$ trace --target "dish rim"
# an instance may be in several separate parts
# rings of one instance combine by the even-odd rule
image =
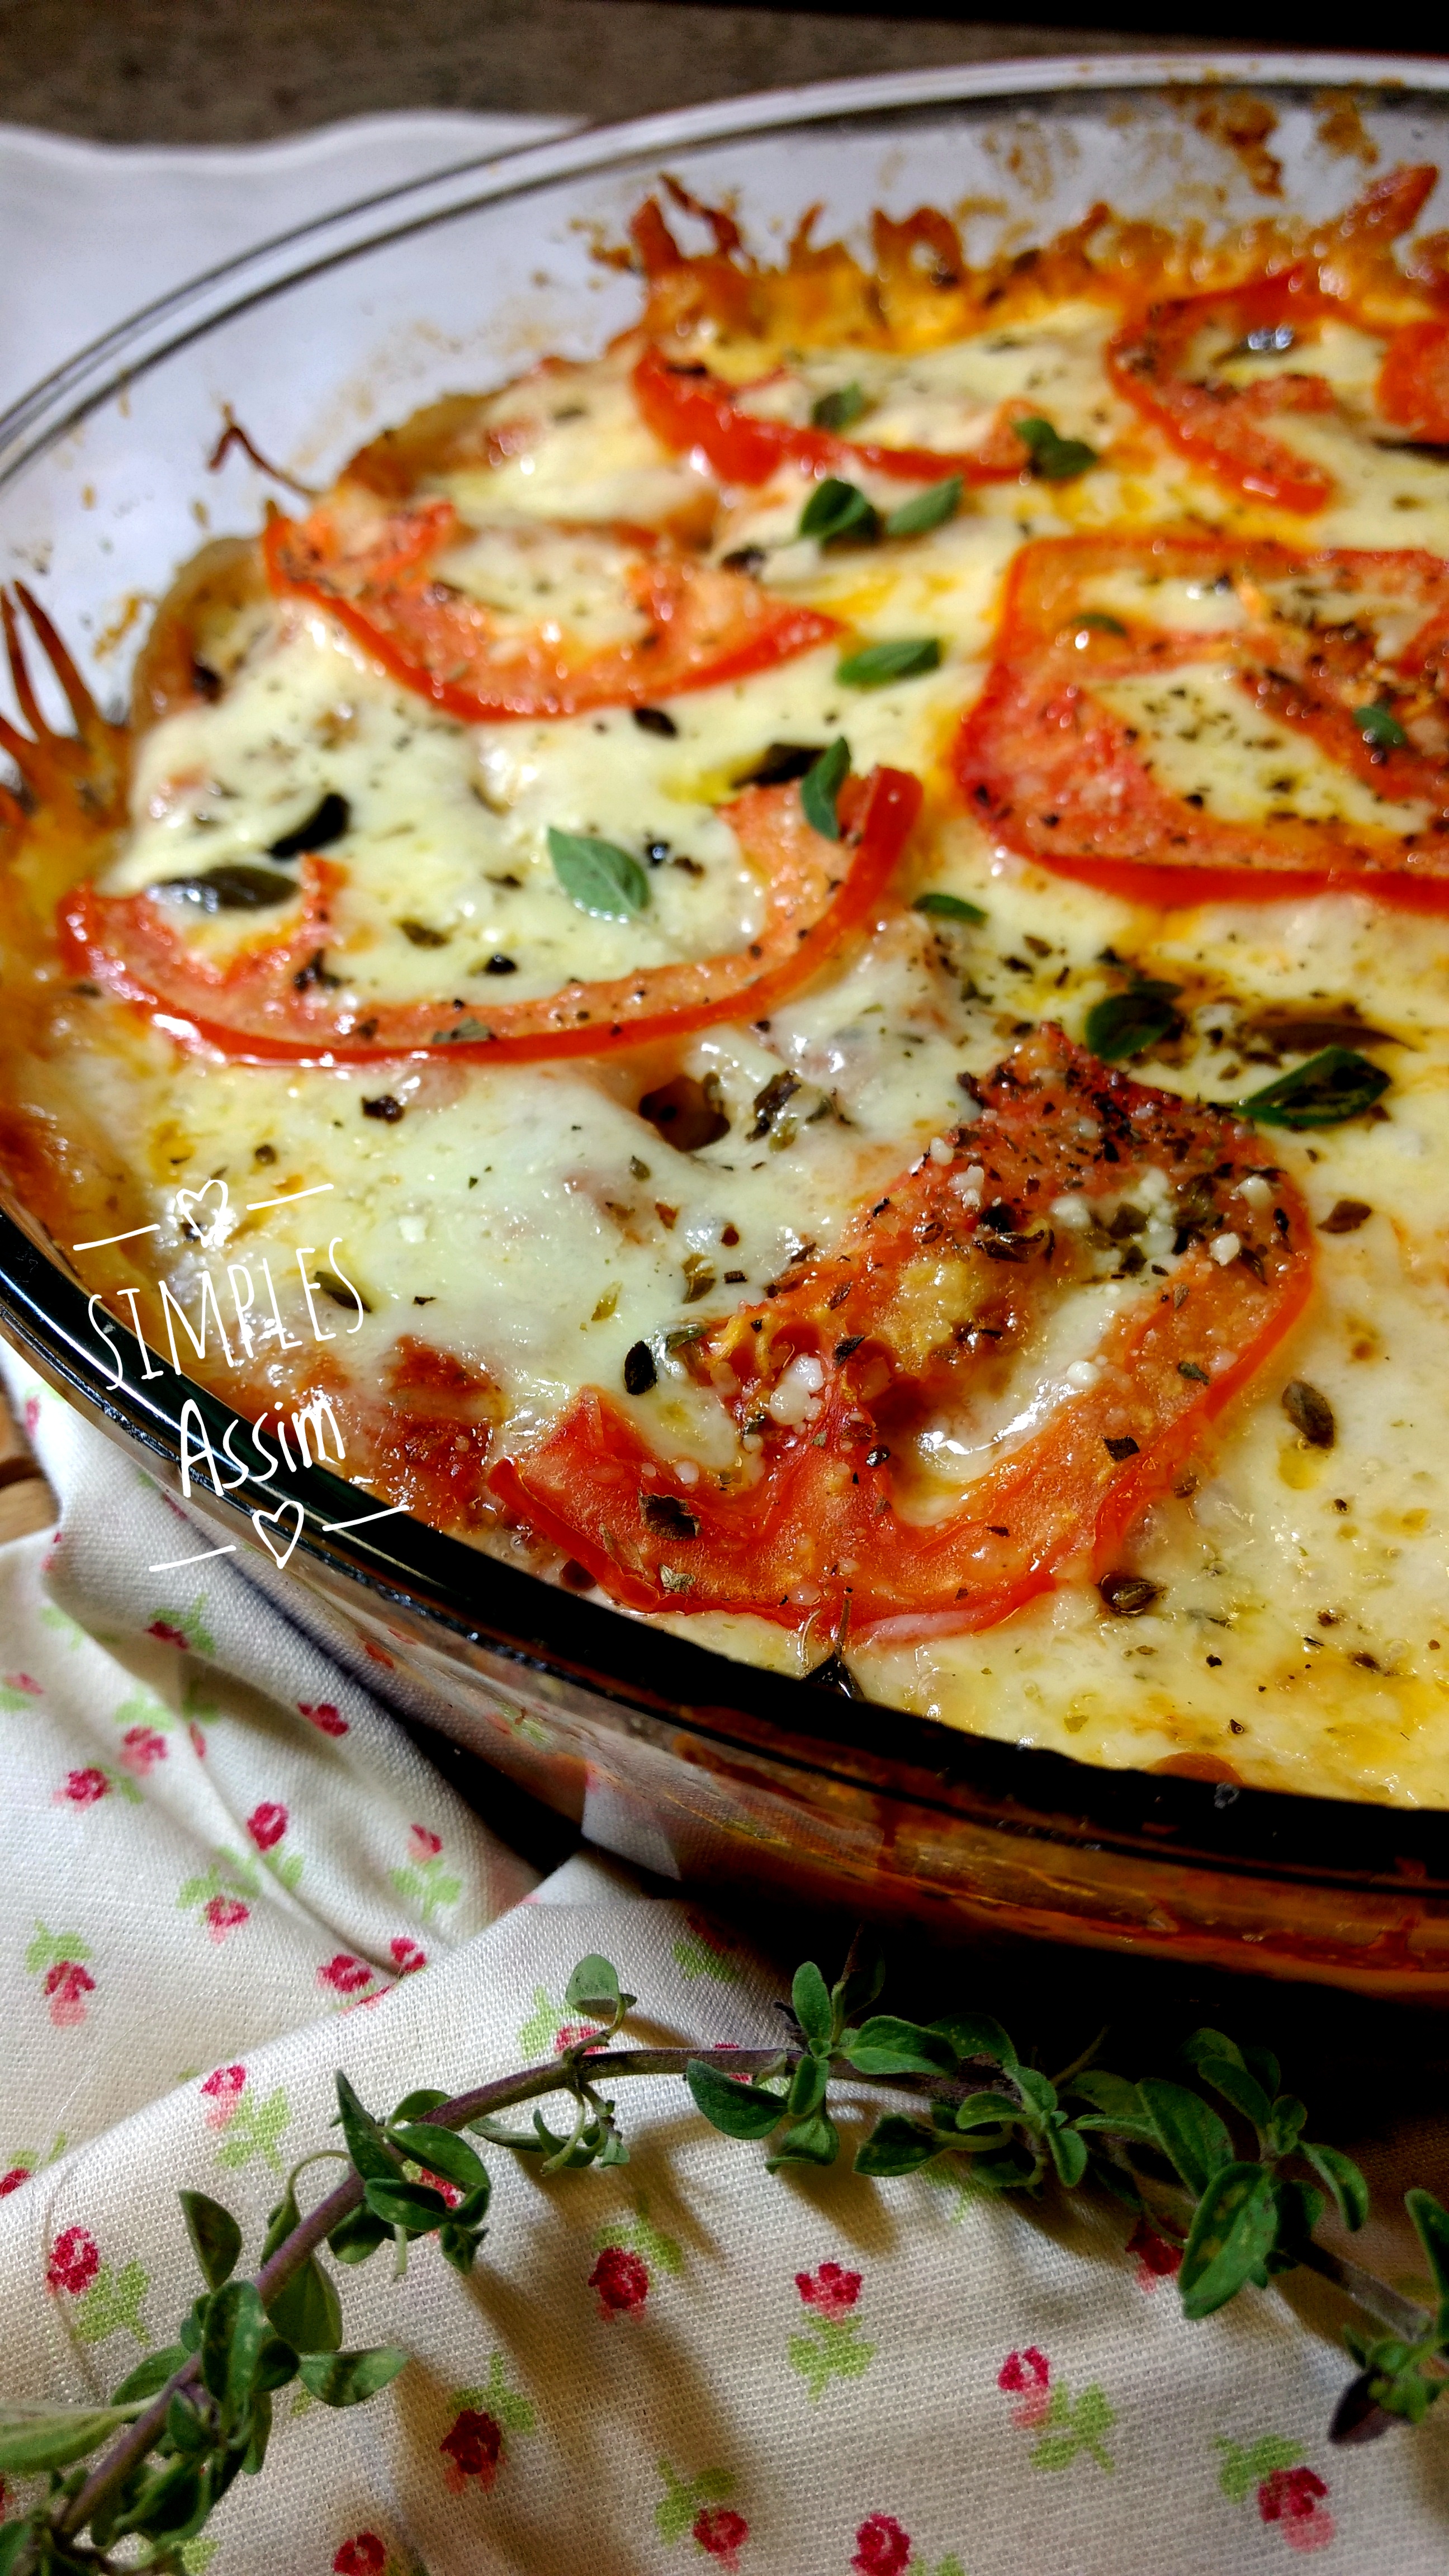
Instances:
[[[286,1485],[306,1515],[298,1549],[345,1584],[361,1584],[376,1610],[407,1610],[436,1632],[596,1694],[636,1730],[681,1729],[755,1762],[773,1762],[1013,1836],[1147,1857],[1239,1880],[1254,1876],[1327,1888],[1399,1885],[1423,1898],[1449,1891],[1449,1812],[1098,1766],[1055,1751],[972,1733],[746,1663],[567,1591],[407,1516],[385,1539],[323,1530],[358,1493],[323,1469],[302,1469]],[[481,155],[363,198],[224,262],[149,304],[78,352],[0,416],[0,491],[121,388],[242,311],[364,253],[508,198],[520,203],[552,183],[617,172],[679,150],[805,126],[1047,93],[1214,85],[1228,78],[1275,87],[1449,93],[1449,59],[1215,48],[1179,53],[1031,57],[824,81],[575,131],[499,156]],[[115,1386],[92,1346],[88,1296],[7,1189],[0,1197],[0,1332],[125,1443],[138,1442],[179,1476],[181,1408],[194,1401],[214,1441],[240,1417],[218,1397],[162,1366],[158,1396],[141,1374],[138,1342],[108,1313],[105,1328],[125,1354],[128,1374]],[[205,1496],[204,1513],[240,1533],[250,1516],[246,1503]]]

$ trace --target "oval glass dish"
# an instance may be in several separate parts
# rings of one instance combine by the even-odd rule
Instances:
[[[686,112],[472,164],[338,213],[170,296],[78,357],[0,422],[0,538],[8,572],[44,576],[45,605],[69,637],[105,636],[194,549],[198,521],[215,533],[255,529],[270,487],[239,454],[219,479],[205,465],[227,405],[246,397],[249,427],[299,474],[324,481],[369,429],[458,387],[499,382],[545,351],[584,358],[633,317],[633,281],[598,258],[662,168],[702,200],[738,203],[755,237],[792,233],[813,204],[831,231],[858,228],[874,205],[967,204],[993,247],[1043,240],[1107,196],[1121,213],[1163,221],[1247,222],[1264,212],[1326,217],[1352,190],[1354,158],[1449,161],[1449,66],[1347,58],[1174,56],[1008,64],[853,82]],[[436,1723],[612,1848],[673,1880],[835,1904],[951,1937],[1021,1934],[1431,1999],[1449,1995],[1449,1816],[1097,1767],[983,1738],[731,1660],[571,1594],[404,1517],[358,1515],[356,1489],[306,1467],[279,1478],[270,1514],[190,1480],[190,1509],[306,1617],[338,1621],[419,1693]],[[59,1388],[180,1491],[184,1409],[219,1448],[235,1417],[105,1319],[106,1339],[65,1256],[10,1193],[0,1214],[0,1329]],[[1252,116],[1223,116],[1224,85],[1251,85]]]

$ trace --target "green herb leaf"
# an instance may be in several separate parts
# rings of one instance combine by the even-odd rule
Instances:
[[[1121,619],[1099,609],[1088,609],[1066,620],[1061,631],[1065,632],[1082,629],[1123,638],[1128,637],[1129,629]]]
[[[1013,2071],[1015,2079],[1028,2107],[1043,2117],[1056,2110],[1058,2098],[1055,2088],[1046,2077],[1033,2068],[1018,2065]]]
[[[650,897],[647,877],[639,861],[621,847],[598,837],[565,832],[550,826],[547,833],[548,847],[558,881],[575,906],[597,917],[620,920],[635,918],[648,908]]]
[[[1087,2168],[1088,2157],[1086,2144],[1073,2127],[1059,2117],[1049,2121],[1046,2132],[1047,2144],[1060,2179],[1066,2188],[1075,2188],[1082,2180]]]
[[[1135,2084],[1103,2068],[1087,2067],[1073,2077],[1066,2090],[1090,2102],[1099,2113],[1145,2123],[1146,2116],[1138,2088]]]
[[[973,903],[941,890],[930,890],[914,899],[911,909],[924,915],[980,926],[986,922],[989,916],[985,910]]]
[[[1193,2319],[1203,2318],[1219,2309],[1249,2280],[1261,2278],[1276,2232],[1278,2213],[1270,2174],[1259,2164],[1230,2162],[1210,2177],[1202,2193],[1183,2256],[1179,2284],[1184,2314]]]
[[[792,2007],[796,2019],[810,2047],[822,2050],[829,2048],[833,2034],[833,2017],[831,2001],[822,1973],[814,1963],[806,1962],[797,1969],[792,1984]]]
[[[848,2060],[862,2074],[878,2076],[909,2072],[935,2074],[953,2070],[955,2053],[948,2038],[914,2022],[890,2015],[879,2015],[867,2020],[859,2029],[842,2034],[841,2047]]]
[[[480,2158],[464,2139],[434,2123],[404,2125],[389,2130],[389,2141],[410,2159],[470,2193],[488,2189],[488,2174]]]
[[[208,2474],[182,2458],[140,2488],[126,2518],[150,2538],[166,2538],[179,2542],[197,2529],[211,2507],[214,2492]]]
[[[287,2384],[298,2374],[299,2354],[282,2336],[273,2333],[264,2342],[258,2357],[254,2385],[260,2393],[267,2394]]]
[[[428,2113],[443,2106],[449,2097],[445,2092],[434,2088],[419,2088],[405,2096],[394,2108],[389,2125],[421,2119]]]
[[[978,2129],[1013,2123],[1022,2117],[1019,2105],[1006,2095],[984,2090],[966,2097],[956,2108],[954,2125],[959,2132],[968,2133]]]
[[[426,2234],[448,2217],[448,2207],[441,2195],[429,2186],[399,2179],[383,2182],[369,2179],[364,2187],[367,2206],[391,2227],[400,2227],[410,2233]]]
[[[1199,2067],[1205,2060],[1222,2060],[1238,2066],[1246,2064],[1243,2053],[1232,2039],[1225,2034],[1210,2027],[1204,2026],[1195,2030],[1182,2042],[1178,2053],[1189,2063]],[[1276,2090],[1276,2077],[1273,2086],[1265,2089]]]
[[[821,754],[800,782],[801,805],[807,824],[830,841],[840,841],[841,831],[836,808],[839,792],[849,772],[850,756],[848,742],[840,736]]]
[[[852,1945],[853,1966],[848,1965],[831,1994],[833,2021],[842,2027],[877,1999],[885,1980],[886,1964],[879,1940],[862,1926]]]
[[[115,2408],[78,2405],[73,2407],[44,2403],[31,2406],[15,2400],[0,2401],[0,2472],[10,2476],[30,2476],[65,2467],[86,2456],[129,2419],[127,2412]]]
[[[300,2213],[294,2189],[290,2184],[281,2201],[269,2212],[267,2229],[262,2248],[261,2260],[265,2265],[300,2224]]]
[[[828,2064],[820,2057],[812,2053],[802,2058],[794,2072],[787,2098],[787,2106],[790,2113],[798,2117],[805,2117],[815,2112],[824,2100],[829,2078]]]
[[[686,2079],[697,2110],[718,2130],[729,2137],[759,2140],[768,2135],[786,2115],[785,2099],[754,2084],[735,2081],[696,2058],[686,2067]]]
[[[211,2436],[187,2396],[178,2391],[172,2398],[167,2410],[165,2424],[167,2438],[178,2452],[197,2456],[211,2448]]]
[[[1204,2057],[1197,2062],[1200,2077],[1261,2131],[1267,2131],[1273,2109],[1262,2087],[1241,2063],[1221,2058]]]
[[[403,2348],[385,2346],[354,2351],[303,2357],[299,2375],[310,2394],[332,2408],[345,2407],[366,2401],[391,2383],[405,2367],[411,2355]]]
[[[1234,1105],[1240,1113],[1256,1121],[1297,1131],[1336,1125],[1363,1114],[1389,1088],[1389,1076],[1358,1052],[1333,1045]]]
[[[1103,1061],[1116,1062],[1132,1058],[1180,1030],[1182,1023],[1172,1004],[1182,988],[1168,982],[1145,981],[1124,992],[1116,993],[1097,1002],[1087,1014],[1084,1030],[1085,1045]]]
[[[943,2140],[923,2124],[900,2115],[883,2116],[856,2153],[854,2171],[869,2178],[882,2179],[915,2173],[943,2151]]]
[[[246,2474],[257,2475],[264,2464],[272,2425],[272,2410],[270,2394],[260,2393],[256,2399],[252,2414],[250,2436],[242,2463]]]
[[[351,2266],[361,2264],[391,2238],[392,2230],[364,2204],[344,2217],[332,2231],[326,2242],[335,2259]]]
[[[798,536],[815,539],[822,545],[850,541],[864,544],[875,540],[881,524],[875,508],[854,484],[829,476],[818,483],[803,508],[798,525]]]
[[[7,2521],[0,2529],[0,2576],[12,2576],[12,2571],[17,2567],[22,2551],[26,2551],[37,2538],[36,2525],[29,2514],[21,2518]]]
[[[1392,749],[1407,747],[1408,737],[1403,727],[1387,707],[1376,704],[1369,704],[1352,710],[1352,718],[1364,740],[1375,748]]]
[[[1421,2242],[1439,2300],[1436,2332],[1441,2348],[1449,2341],[1449,2215],[1435,2197],[1426,2190],[1414,2188],[1405,2193],[1405,2205]]]
[[[439,2231],[438,2243],[444,2259],[464,2277],[472,2270],[484,2231],[460,2226],[455,2221],[451,2221]]]
[[[868,407],[867,397],[860,383],[854,381],[819,396],[811,407],[810,418],[812,426],[834,431],[843,430],[861,417]]]
[[[768,2169],[773,2172],[783,2164],[799,2162],[817,2166],[829,2166],[836,2161],[839,2151],[839,2134],[834,2123],[822,2109],[794,2123],[782,2132],[773,2151],[766,2159]]]
[[[908,538],[930,532],[953,517],[959,508],[963,488],[961,475],[955,474],[930,486],[889,514],[884,521],[885,534],[891,538]]]
[[[203,2193],[185,2189],[178,2194],[190,2241],[209,2289],[218,2289],[230,2276],[240,2255],[242,2244],[241,2229],[227,2209]]]
[[[838,683],[869,690],[924,675],[938,668],[942,658],[942,646],[937,638],[912,638],[881,641],[868,646],[841,661],[835,673]]]
[[[1081,440],[1062,437],[1053,424],[1042,416],[1015,421],[1012,426],[1030,453],[1032,471],[1045,480],[1060,481],[1076,478],[1100,461],[1098,452]]]
[[[1356,2232],[1366,2222],[1370,2204],[1369,2186],[1359,2167],[1337,2148],[1300,2140],[1298,2150],[1327,2187],[1332,2196],[1343,2224],[1351,2232]]]
[[[277,2334],[298,2353],[336,2350],[341,2345],[343,2324],[341,2306],[336,2286],[313,2257],[268,2303],[267,2313]]]
[[[1269,2152],[1278,2156],[1288,2155],[1296,2146],[1307,2117],[1307,2106],[1297,2097],[1282,2094],[1273,2101],[1268,2129],[1267,2146]]]
[[[338,2118],[353,2165],[363,2179],[391,2180],[397,2178],[396,2162],[386,2149],[381,2127],[365,2109],[345,2075],[339,2071],[335,2079],[339,2109]]]
[[[1013,2073],[1019,2063],[1013,2043],[1001,2024],[988,2014],[962,2013],[937,2018],[928,2027],[931,2034],[946,2040],[958,2063],[982,2057],[996,2063]]]
[[[1225,2126],[1217,2114],[1190,2090],[1158,2078],[1143,2078],[1138,2090],[1162,2149],[1194,2195],[1201,2197],[1216,2173],[1233,2162],[1231,2141]]]
[[[112,2392],[112,2404],[121,2405],[152,2398],[182,2366],[188,2356],[184,2346],[178,2344],[149,2354]]]

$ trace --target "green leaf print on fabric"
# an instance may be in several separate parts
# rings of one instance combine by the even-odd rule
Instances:
[[[432,1923],[439,1910],[454,1906],[462,1892],[462,1881],[441,1859],[441,1838],[429,1828],[415,1824],[410,1829],[409,1839],[411,1858],[409,1864],[389,1870],[389,1882],[401,1899],[415,1907],[424,1926]]]
[[[688,1929],[672,1944],[672,1956],[686,1983],[704,1977],[728,1985],[739,1984],[743,1972],[732,1954],[738,1945],[702,1915],[692,1911],[687,1916]]]
[[[796,2290],[809,2313],[806,2332],[788,2338],[787,2357],[790,2367],[805,2379],[811,2403],[816,2403],[834,2378],[854,2379],[864,2375],[878,2347],[861,2339],[860,2321],[853,2313],[860,2294],[861,2274],[845,2270],[837,2262],[825,2261],[814,2272],[795,2275]]]
[[[649,2219],[647,2196],[636,2195],[634,2205],[636,2214],[633,2219],[617,2220],[596,2230],[591,2240],[593,2251],[617,2247],[635,2252],[648,2264],[676,2276],[684,2270],[684,2257],[678,2242],[657,2229]]]
[[[497,2350],[491,2354],[488,2381],[484,2387],[454,2390],[450,2402],[455,2412],[467,2408],[485,2408],[494,2414],[506,2432],[527,2435],[537,2430],[537,2410],[533,2400],[509,2387],[505,2356]]]
[[[1275,2471],[1295,2466],[1303,2459],[1303,2446],[1270,2433],[1245,2448],[1228,2437],[1216,2437],[1215,2447],[1225,2454],[1219,2478],[1220,2490],[1234,2503],[1244,2502],[1257,2485]]]
[[[54,1934],[37,1919],[35,1933],[25,1952],[24,1962],[27,1972],[34,1975],[54,1965],[89,1961],[93,1955],[90,1946],[79,1933],[72,1931]]]
[[[1218,2484],[1229,2501],[1238,2506],[1254,2496],[1261,2523],[1277,2526],[1284,2543],[1296,2553],[1307,2554],[1328,2546],[1337,2534],[1334,2518],[1328,2508],[1329,2489],[1325,2480],[1304,2461],[1302,2445],[1270,2433],[1243,2447],[1229,2437],[1217,2436],[1215,2446],[1223,2455]]]
[[[518,2045],[529,2059],[537,2058],[551,2049],[567,2025],[564,2012],[554,2005],[543,1986],[534,1986],[532,1998],[532,2010],[518,2030]]]
[[[663,2540],[671,2545],[690,2533],[704,2508],[724,2500],[733,2493],[736,2482],[732,2472],[723,2468],[706,2469],[691,2480],[682,2479],[667,2459],[660,2458],[655,2466],[666,2491],[654,2509],[655,2527]]]
[[[43,1604],[39,1611],[40,1623],[59,1637],[72,1652],[87,1641],[85,1630],[69,1615],[53,1604]]]
[[[37,1694],[35,1690],[15,1686],[10,1680],[0,1681],[0,1711],[7,1713],[17,1713],[33,1710]]]
[[[1100,2386],[1087,2386],[1074,2401],[1063,2381],[1052,2392],[1044,2431],[1029,2456],[1030,2466],[1050,2472],[1068,2467],[1080,2452],[1085,2452],[1107,2473],[1114,2471],[1114,2461],[1105,2447],[1105,2435],[1116,2422],[1115,2413]]]
[[[204,2576],[218,2552],[220,2542],[201,2534],[182,2544],[178,2553],[184,2576]]]
[[[215,1640],[205,1625],[203,1615],[207,1606],[207,1595],[203,1592],[197,1596],[189,1610],[163,1606],[154,1609],[147,1624],[147,1633],[163,1642],[213,1657],[217,1650]]]
[[[128,2331],[144,2351],[150,2342],[141,2320],[140,2309],[150,2286],[149,2276],[139,2261],[132,2259],[118,2273],[103,2264],[90,2285],[71,2307],[69,2321],[78,2340],[87,2345],[103,2342],[118,2331]]]
[[[240,2169],[260,2155],[274,2172],[281,2171],[280,2143],[292,2119],[285,2091],[279,2087],[260,2102],[249,2082],[237,2097],[226,2121],[225,2131],[215,2157],[216,2164],[230,2170]]]
[[[242,1896],[255,1897],[260,1891],[260,1870],[234,1853],[223,1850],[206,1872],[194,1875],[182,1882],[176,1901],[178,1911],[198,1910],[200,1922],[209,1939],[218,1944],[250,1919],[250,1910]]]

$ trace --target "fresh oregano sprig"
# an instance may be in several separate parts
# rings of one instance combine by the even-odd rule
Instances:
[[[1107,2191],[1181,2248],[1179,2291],[1188,2317],[1210,2315],[1243,2289],[1305,2264],[1338,2286],[1383,2333],[1348,2332],[1358,2371],[1335,2411],[1332,2439],[1358,2443],[1424,2416],[1449,2383],[1449,2213],[1425,2190],[1405,2196],[1437,2294],[1431,2313],[1315,2240],[1330,2199],[1350,2231],[1368,2215],[1368,2185],[1346,2154],[1305,2137],[1306,2107],[1282,2089],[1276,2060],[1211,2028],[1190,2035],[1173,2076],[1127,2079],[1096,2064],[1096,2044],[1052,2079],[1024,2060],[999,2021],[969,2009],[924,2024],[873,2009],[884,1979],[878,1954],[859,1939],[833,1988],[812,1962],[797,1969],[778,2049],[613,2046],[634,2003],[607,1959],[589,1956],[570,1977],[565,2007],[593,2026],[555,2058],[450,2099],[437,2089],[412,2090],[385,2116],[368,2110],[344,2074],[336,2078],[340,2146],[320,2148],[294,2167],[268,2220],[255,2276],[239,2280],[243,2233],[232,2213],[200,2191],[179,2196],[203,2287],[170,2344],[147,2355],[103,2404],[0,2404],[0,2473],[48,2479],[47,2494],[0,2528],[0,2576],[182,2576],[183,2555],[237,2476],[264,2468],[275,2394],[295,2382],[329,2407],[365,2402],[407,2367],[401,2346],[346,2350],[339,2283],[321,2256],[350,2269],[391,2243],[401,2272],[416,2241],[435,2236],[445,2261],[466,2275],[483,2241],[491,2187],[486,2166],[463,2132],[539,2160],[541,2174],[628,2162],[610,2088],[627,2076],[680,2076],[705,2119],[726,2136],[769,2142],[768,2166],[835,2163],[842,2138],[828,2103],[832,2085],[876,2087],[913,2105],[884,2111],[854,2154],[855,2172],[884,2181],[947,2159],[976,2192]],[[338,2186],[304,2215],[297,2195],[301,2174],[324,2160],[346,2167]],[[502,2126],[500,2113],[555,2097],[569,2107],[558,2129],[533,2110],[531,2133]]]

